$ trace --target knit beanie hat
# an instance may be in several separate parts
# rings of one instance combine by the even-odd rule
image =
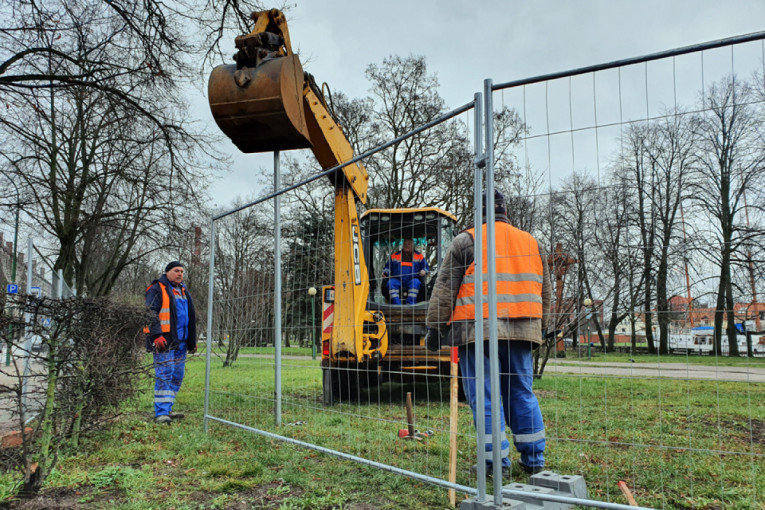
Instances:
[[[169,263],[168,263],[166,267],[165,268],[165,273],[169,272],[172,269],[176,267],[182,267],[183,269],[184,265],[181,262],[177,261],[173,261]]]

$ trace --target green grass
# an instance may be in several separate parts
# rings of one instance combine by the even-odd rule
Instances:
[[[448,500],[444,489],[211,421],[208,435],[203,430],[204,357],[193,357],[176,408],[187,412],[186,420],[165,427],[151,423],[151,384],[137,401],[126,404],[124,417],[63,458],[45,485],[44,494],[92,508],[146,509],[151,508],[365,508],[447,508]],[[534,382],[546,422],[548,467],[559,473],[583,475],[592,498],[625,504],[616,482],[626,480],[640,505],[667,508],[761,508],[765,499],[765,405],[765,384],[707,381],[622,379],[555,374]],[[218,361],[212,367],[211,415],[299,440],[444,479],[448,471],[448,384],[442,380],[416,384],[388,383],[361,394],[356,400],[325,408],[321,402],[321,373],[315,360],[285,360],[282,369],[282,427],[274,426],[274,367],[271,359],[242,358],[225,370]],[[475,438],[470,409],[460,404],[457,483],[476,486],[468,468],[475,462]],[[416,428],[434,431],[434,435],[420,442],[397,439],[397,430],[406,427],[405,392],[413,392]],[[0,476],[0,497],[15,493],[13,476]],[[512,481],[527,481],[515,462]],[[625,361],[608,355],[597,360]]]
[[[310,347],[281,347],[282,355],[287,356],[311,356],[312,352]],[[241,347],[239,353],[240,354],[251,354],[274,355],[275,351],[275,347]],[[212,353],[225,356],[227,350],[216,345],[213,348]],[[204,343],[200,343],[199,348],[199,353],[204,353],[206,346]],[[317,350],[317,357],[321,358],[321,353]]]

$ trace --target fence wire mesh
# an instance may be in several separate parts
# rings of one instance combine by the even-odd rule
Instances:
[[[496,86],[491,91],[493,136],[490,140],[495,186],[504,191],[510,223],[536,236],[552,279],[552,305],[546,342],[533,350],[534,390],[541,407],[546,435],[545,464],[553,472],[584,477],[591,507],[629,503],[618,482],[625,481],[641,506],[660,508],[762,508],[765,442],[765,307],[756,300],[765,275],[763,110],[765,49],[758,40],[544,79]],[[342,177],[307,182],[213,220],[208,372],[206,420],[217,420],[310,445],[473,494],[486,490],[471,467],[477,463],[475,421],[463,395],[457,405],[456,448],[450,445],[451,351],[428,351],[424,318],[437,276],[455,234],[473,222],[475,161],[483,156],[474,109],[470,107],[359,161],[369,170],[368,200],[355,223],[356,204]],[[427,274],[397,289],[383,271],[403,245],[410,238]],[[300,154],[284,159],[288,184],[320,171]],[[513,467],[503,478],[509,498],[515,495],[512,483],[529,481],[512,451]],[[417,151],[423,160],[402,171],[394,163],[403,151]],[[281,265],[280,279],[274,276],[277,256]],[[456,454],[456,471],[451,469],[450,451]]]

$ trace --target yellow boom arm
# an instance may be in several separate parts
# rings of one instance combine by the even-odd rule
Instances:
[[[208,96],[213,116],[221,129],[243,153],[260,152],[310,147],[323,169],[332,168],[353,158],[353,149],[331,114],[310,75],[304,74],[298,57],[292,53],[286,21],[282,12],[275,10],[252,13],[255,26],[251,33],[236,38],[236,65],[217,66],[212,72],[208,86]],[[389,348],[383,314],[366,311],[369,288],[368,275],[362,247],[356,201],[367,203],[368,173],[362,164],[351,163],[329,176],[335,188],[334,262],[335,266],[335,311],[330,356],[333,361],[341,360],[363,362],[382,359]]]

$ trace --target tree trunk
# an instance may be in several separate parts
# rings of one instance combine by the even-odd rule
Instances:
[[[670,320],[667,296],[667,290],[668,256],[667,252],[668,240],[664,240],[667,241],[663,244],[661,256],[657,273],[657,320],[659,327],[659,354],[669,354],[668,341],[668,332]]]

